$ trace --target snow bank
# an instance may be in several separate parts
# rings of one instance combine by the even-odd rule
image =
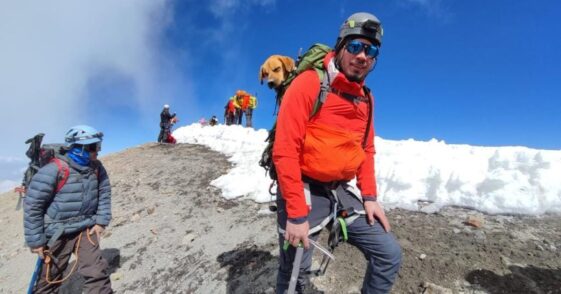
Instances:
[[[434,139],[427,142],[411,140],[397,141],[385,140],[376,136],[376,174],[379,197],[386,207],[399,207],[411,210],[419,210],[433,212],[450,205],[468,207],[492,214],[526,214],[537,215],[547,213],[561,213],[561,151],[539,150],[522,147],[478,147],[467,145],[451,145]],[[258,163],[266,143],[267,131],[263,129],[256,130],[239,126],[203,126],[196,123],[189,126],[178,128],[173,134],[180,143],[201,144],[229,156],[233,166],[230,172],[213,181],[212,185],[222,189],[224,197],[230,199],[241,197],[248,197],[258,202],[266,202],[271,199],[268,190],[271,182]]]

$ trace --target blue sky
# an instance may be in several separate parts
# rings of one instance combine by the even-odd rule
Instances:
[[[189,52],[176,61],[193,79],[194,94],[197,101],[197,112],[186,111],[185,99],[179,98],[174,103],[175,109],[189,121],[215,113],[220,116],[226,98],[239,88],[258,94],[260,106],[255,115],[255,127],[268,128],[272,122],[274,93],[256,82],[257,70],[269,54],[281,54],[296,57],[299,48],[307,49],[314,41],[333,45],[340,23],[350,14],[357,11],[368,11],[377,15],[383,22],[385,33],[381,56],[376,69],[367,80],[376,95],[375,119],[377,134],[387,139],[408,139],[428,140],[434,138],[451,143],[492,146],[518,145],[549,149],[561,149],[561,117],[555,114],[561,107],[561,88],[554,80],[561,79],[561,39],[561,24],[557,17],[561,11],[561,4],[554,1],[323,1],[321,5],[316,1],[247,1],[242,4],[212,13],[207,7],[194,7],[187,1],[174,6],[174,19],[178,20],[166,30],[165,47]]]
[[[47,142],[61,141],[64,133],[70,126],[87,122],[106,133],[103,152],[112,152],[157,139],[160,107],[167,102],[180,118],[181,126],[215,114],[222,117],[225,102],[238,88],[257,94],[260,105],[254,114],[254,125],[258,128],[269,128],[273,122],[274,92],[258,82],[258,70],[263,61],[272,53],[296,57],[299,47],[305,49],[316,42],[334,45],[340,23],[353,12],[364,11],[374,13],[382,21],[385,33],[378,65],[366,80],[376,97],[375,124],[377,135],[387,139],[443,140],[448,143],[484,146],[507,146],[518,145],[542,149],[561,149],[561,50],[560,2],[552,0],[484,1],[438,0],[355,1],[195,0],[108,1],[62,1],[51,3],[24,1],[0,4],[0,43],[4,47],[0,59],[0,96],[5,107],[0,112],[0,130],[4,139],[0,153],[0,179],[21,177],[12,170],[26,164],[24,139],[40,131],[47,132]]]

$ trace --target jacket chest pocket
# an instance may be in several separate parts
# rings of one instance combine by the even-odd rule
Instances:
[[[82,201],[81,212],[84,213],[90,213],[95,209],[97,197],[97,180],[95,174],[90,173],[86,174],[80,175],[80,180],[82,189],[81,194]]]

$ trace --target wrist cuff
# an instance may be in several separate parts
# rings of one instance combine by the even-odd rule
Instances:
[[[301,224],[307,221],[307,216],[303,216],[305,217],[292,218],[288,218],[288,222],[292,223],[293,224]]]
[[[363,196],[362,199],[363,197],[363,201],[371,201],[376,202],[377,200],[377,196]]]

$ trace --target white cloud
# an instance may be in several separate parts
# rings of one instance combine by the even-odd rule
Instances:
[[[26,162],[26,159],[22,157],[8,156],[0,156],[0,162],[1,164],[10,163],[19,163]]]
[[[3,139],[0,155],[7,158],[22,155],[27,148],[23,141],[39,132],[47,133],[45,142],[60,142],[68,126],[95,121],[96,117],[108,111],[103,105],[117,106],[121,109],[143,114],[140,118],[145,125],[153,122],[153,109],[159,109],[164,102],[175,105],[179,98],[185,104],[187,97],[195,97],[191,80],[186,70],[177,68],[176,57],[180,54],[186,61],[191,54],[190,48],[175,48],[164,40],[166,30],[174,21],[174,7],[180,3],[174,0],[70,1],[40,2],[25,0],[1,3],[0,11],[0,42],[2,49],[0,56],[0,98],[2,102],[0,109],[0,135]],[[225,62],[236,59],[240,49],[232,44],[237,32],[245,26],[243,21],[252,7],[273,8],[276,0],[252,0],[248,1],[214,0],[210,2],[188,1],[186,15],[180,15],[189,19],[200,9],[210,11],[217,19],[211,24],[191,24],[198,29],[188,30],[181,36],[187,40],[204,40],[209,43],[198,44],[197,48],[211,44],[215,47],[226,46],[230,48],[228,55],[223,57]],[[8,165],[0,161],[0,179],[13,178],[13,173],[25,166],[26,162],[12,162]],[[100,82],[104,85],[110,97],[99,97],[95,91]],[[231,76],[231,72],[224,72],[223,76]],[[100,109],[85,108],[92,105]],[[194,38],[202,36],[209,38]]]
[[[0,57],[0,97],[2,104],[0,111],[0,135],[4,138],[0,155],[4,158],[9,158],[26,150],[25,139],[38,132],[45,132],[51,141],[58,141],[69,126],[86,121],[91,121],[96,111],[87,110],[91,79],[100,76],[107,76],[111,73],[128,81],[126,86],[131,87],[132,95],[124,97],[120,104],[142,112],[155,107],[159,108],[161,94],[169,90],[161,80],[161,76],[173,76],[173,67],[169,56],[165,56],[158,48],[162,30],[172,21],[169,11],[168,0],[113,1],[109,0],[93,1],[4,1],[0,8],[0,43],[3,49]],[[0,168],[0,180],[7,172]]]

